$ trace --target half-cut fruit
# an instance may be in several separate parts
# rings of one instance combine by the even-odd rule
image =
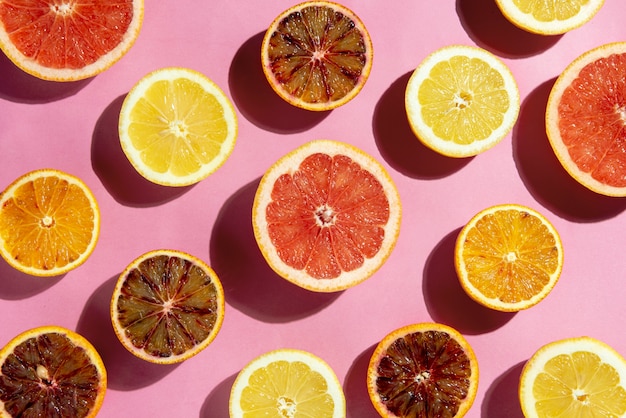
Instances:
[[[346,103],[355,97],[363,87],[371,70],[373,55],[372,43],[368,32],[363,23],[356,14],[342,5],[327,1],[308,1],[294,6],[280,14],[271,24],[267,30],[263,40],[261,53],[263,70],[272,89],[282,98],[292,105],[309,110],[318,111],[330,110]]]
[[[92,344],[79,334],[59,326],[44,326],[29,330],[13,338],[0,352],[0,416],[5,417],[35,417],[58,418],[72,417],[79,418],[96,416],[103,402],[107,385],[107,375],[102,359]]]
[[[305,144],[281,158],[265,173],[258,187],[253,204],[253,223],[255,238],[268,264],[283,278],[306,289],[323,292],[332,292],[352,287],[368,278],[383,265],[395,245],[399,232],[401,217],[401,205],[397,190],[387,171],[371,156],[351,145],[342,142],[327,140],[317,140]]]
[[[222,286],[215,272],[205,263],[199,259],[183,252],[171,250],[155,250],[144,254],[130,263],[120,276],[115,287],[110,306],[112,323],[116,334],[123,346],[136,356],[152,363],[169,364],[181,362],[197,354],[204,349],[215,339],[222,325],[224,314],[224,295]]]
[[[557,1],[533,0],[495,0],[503,14],[510,22],[526,31],[542,35],[556,35],[565,33],[581,26],[593,18],[605,2],[602,0],[579,0]]]
[[[232,386],[229,403],[230,418],[295,418],[299,417],[332,418],[346,418],[346,403],[342,387],[333,370],[324,360],[306,351],[291,349],[278,349],[264,354],[254,359],[241,370]]]
[[[477,393],[479,375],[478,364],[472,348],[463,336],[456,330],[446,325],[434,323],[420,323],[403,327],[392,332],[380,341],[370,359],[367,376],[368,393],[373,405],[382,417],[393,418],[436,417],[463,417],[471,407]]]
[[[133,87],[124,100],[119,116],[119,135],[122,148],[129,161],[142,176],[155,183],[167,186],[186,186],[199,182],[217,170],[228,158],[234,149],[238,128],[237,116],[231,101],[215,83],[199,72],[185,68],[170,67],[157,70],[145,76]]]
[[[540,348],[525,365],[520,378],[519,397],[522,409],[526,417],[546,418],[557,417],[626,417],[626,362],[623,357],[607,344],[591,337],[578,337],[555,341]]]
[[[93,252],[99,236],[100,226],[100,215],[98,205],[92,192],[82,180],[70,174],[54,169],[40,169],[23,175],[10,184],[0,196],[0,255],[13,267],[22,272],[36,276],[54,276],[63,274],[83,264]]]
[[[124,56],[138,37],[143,18],[144,0],[13,0],[0,2],[0,47],[7,57],[27,73],[43,79],[57,81],[74,81],[95,76],[108,68]]]
[[[542,214],[525,206],[514,204],[505,204],[490,207],[476,214],[462,229],[457,238],[455,249],[455,266],[462,287],[472,299],[492,309],[511,312],[529,308],[537,304],[549,294],[560,277],[563,264],[563,246],[557,230]]]
[[[603,45],[586,52],[573,61],[556,80],[549,97],[545,117],[547,134],[551,145],[558,159],[568,173],[578,182],[594,192],[609,196],[626,197],[626,148],[622,145],[626,139],[626,106],[623,93],[626,89],[626,80],[623,75],[626,71],[626,42],[617,42]]]
[[[451,157],[467,157],[479,154],[495,146],[508,134],[516,122],[520,107],[519,91],[515,79],[506,64],[493,54],[479,47],[456,45],[450,45],[433,52],[415,69],[408,82],[405,94],[405,106],[410,126],[418,138],[424,145],[441,154]]]

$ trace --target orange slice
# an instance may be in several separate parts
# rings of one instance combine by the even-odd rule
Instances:
[[[426,417],[462,417],[471,407],[474,401],[478,385],[479,373],[477,360],[471,346],[459,332],[446,325],[434,323],[420,323],[406,326],[391,332],[377,345],[369,363],[367,375],[367,384],[369,396],[375,408],[382,417],[397,418]]]
[[[222,325],[224,314],[224,295],[222,286],[216,274],[206,263],[195,257],[179,251],[169,250],[155,250],[144,254],[129,264],[119,277],[111,301],[111,317],[115,332],[123,346],[136,356],[151,363],[170,364],[181,362],[197,354],[208,346],[217,335]]]
[[[525,365],[520,378],[519,397],[522,409],[526,417],[548,418],[553,417],[626,417],[626,360],[607,344],[591,337],[579,337],[559,340],[545,345],[538,350]]]
[[[353,12],[342,5],[326,1],[308,1],[294,6],[280,14],[272,23],[267,30],[262,43],[262,67],[269,84],[278,95],[292,105],[312,111],[323,111],[333,109],[346,103],[355,97],[363,87],[370,73],[373,56],[372,41],[363,23]]]
[[[0,2],[0,47],[7,57],[26,72],[42,79],[58,81],[74,81],[95,76],[108,68],[124,56],[134,43],[142,25],[144,4],[143,0],[14,0]]]
[[[246,365],[238,375],[232,387],[229,403],[230,418],[300,417],[333,418],[346,418],[346,404],[344,394],[340,383],[331,367],[320,358],[306,351],[291,349],[278,349],[259,356]]]
[[[96,416],[102,404],[106,392],[107,380],[106,370],[99,354],[89,341],[72,331],[58,326],[43,326],[25,332],[12,339],[0,352],[0,416],[5,417],[70,417],[79,418]]]
[[[568,173],[578,182],[589,189],[602,195],[622,197],[626,196],[626,150],[622,145],[626,138],[626,105],[623,92],[626,88],[626,81],[623,76],[626,71],[626,41],[602,45],[583,54],[570,63],[556,81],[549,96],[546,112],[546,130],[551,145],[558,159]]]
[[[411,75],[405,91],[405,107],[411,128],[420,141],[429,148],[445,156],[462,158],[477,155],[495,146],[508,134],[516,122],[520,107],[519,91],[515,80],[506,64],[493,54],[481,48],[461,45],[450,45],[437,50],[424,59]]]
[[[129,161],[142,176],[157,184],[168,186],[186,186],[199,182],[220,168],[233,151],[237,135],[238,125],[235,110],[230,100],[215,83],[199,72],[185,68],[169,67],[157,70],[145,76],[133,87],[124,100],[119,116],[119,135],[122,148]]]
[[[72,175],[53,169],[42,169],[27,173],[10,184],[0,196],[0,255],[12,266],[18,270],[34,276],[52,276],[64,274],[84,263],[92,253],[98,239],[100,228],[100,213],[95,197],[83,181]]]
[[[462,229],[457,238],[455,249],[455,266],[462,287],[472,299],[492,309],[511,312],[529,308],[537,304],[549,294],[559,279],[563,264],[563,249],[559,234],[551,223],[541,214],[527,207],[515,204],[505,204],[490,207],[475,215]]]
[[[591,20],[604,4],[604,0],[579,0],[557,1],[533,0],[495,0],[505,17],[515,25],[526,31],[542,35],[553,35],[562,34],[579,27]]]
[[[399,232],[401,217],[401,206],[397,189],[385,169],[374,158],[353,146],[342,142],[327,140],[316,140],[303,145],[279,159],[263,176],[256,193],[253,206],[253,223],[255,238],[268,264],[283,278],[306,289],[323,292],[333,292],[351,287],[365,280],[383,265],[395,245]]]

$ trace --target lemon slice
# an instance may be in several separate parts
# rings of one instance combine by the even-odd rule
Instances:
[[[140,174],[154,183],[169,186],[187,186],[201,181],[219,168],[229,157],[235,145],[238,124],[234,108],[230,100],[216,84],[199,72],[185,68],[169,67],[152,72],[140,80],[131,90],[125,99],[120,112],[119,133],[122,149],[131,163]]]
[[[414,133],[426,146],[439,153],[451,157],[469,157],[485,151],[499,143],[511,130],[517,119],[520,106],[520,99],[517,84],[509,69],[499,58],[482,48],[458,45],[452,45],[437,50],[427,57],[414,71],[408,82],[405,94],[405,105],[409,122]]]
[[[505,17],[512,23],[526,31],[542,35],[556,35],[565,33],[581,26],[593,18],[605,2],[602,0],[579,0],[557,1],[533,0],[496,0],[497,4]]]
[[[539,349],[524,366],[520,379],[519,394],[520,402],[525,416],[541,418],[556,417],[626,417],[626,360],[606,343],[590,337],[579,337],[560,340],[548,344]]]
[[[264,354],[254,359],[241,370],[232,386],[229,404],[231,418],[302,417],[329,418],[345,418],[346,410],[345,397],[341,386],[332,368],[322,359],[309,352],[293,349],[278,349]]]

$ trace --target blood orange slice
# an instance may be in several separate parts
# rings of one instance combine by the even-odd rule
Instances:
[[[263,40],[261,53],[263,70],[271,86],[279,96],[291,104],[308,110],[319,111],[329,110],[345,104],[356,96],[365,84],[371,70],[373,55],[371,39],[363,23],[354,12],[341,5],[327,1],[308,1],[294,6],[280,14],[269,27]]]
[[[382,417],[395,418],[434,417],[463,417],[474,402],[478,385],[478,364],[471,346],[459,332],[448,326],[435,323],[421,323],[406,326],[391,332],[378,344],[370,360],[367,377],[368,392],[373,405]]]
[[[208,346],[217,335],[222,325],[224,314],[224,295],[222,286],[216,274],[206,263],[195,257],[179,251],[169,250],[155,250],[144,254],[129,264],[119,277],[111,301],[111,318],[115,332],[123,346],[136,356],[152,363],[171,364],[183,361],[197,354]]]
[[[96,416],[102,404],[106,392],[107,376],[103,362],[94,347],[84,337],[70,330],[56,326],[44,326],[27,331],[15,337],[0,352],[0,416],[5,417],[38,417],[55,418],[74,417],[79,418]]]
[[[398,236],[401,218],[401,207],[398,192],[388,173],[374,158],[353,146],[338,141],[318,140],[307,143],[279,159],[264,175],[258,187],[253,206],[253,226],[256,240],[269,265],[282,277],[306,289],[323,292],[332,292],[348,288],[365,280],[381,267],[394,247]]]
[[[586,52],[574,60],[557,79],[550,93],[546,111],[546,129],[549,140],[558,159],[569,174],[582,185],[597,193],[610,196],[626,197],[626,148],[623,144],[626,140],[626,100],[624,94],[626,90],[626,80],[623,75],[626,71],[626,42],[617,42],[603,45]]]
[[[72,81],[91,77],[107,69],[121,58],[131,47],[138,36],[143,18],[144,0],[14,0],[0,2],[0,47],[7,57],[26,72],[43,79],[58,81]]]

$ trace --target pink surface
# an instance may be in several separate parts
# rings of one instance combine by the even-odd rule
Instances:
[[[479,391],[468,417],[522,417],[516,391],[522,364],[542,345],[558,338],[587,335],[601,339],[626,355],[626,335],[623,331],[626,259],[623,255],[626,200],[605,198],[588,191],[570,180],[550,150],[543,126],[544,105],[555,78],[578,54],[601,44],[625,39],[624,6],[620,0],[608,0],[596,17],[585,26],[560,37],[541,37],[517,30],[501,16],[493,0],[384,1],[343,1],[363,19],[374,42],[375,60],[366,88],[351,102],[328,113],[309,113],[287,106],[270,89],[261,74],[259,52],[262,34],[276,15],[297,2],[284,0],[267,2],[238,0],[205,2],[163,0],[146,2],[144,25],[138,41],[122,60],[92,80],[66,84],[47,83],[25,75],[0,54],[0,189],[28,170],[46,167],[62,169],[84,179],[99,200],[103,225],[96,250],[84,265],[60,278],[44,279],[23,276],[0,260],[0,346],[25,329],[53,323],[79,331],[99,349],[109,373],[109,387],[100,417],[227,417],[229,390],[238,371],[256,355],[282,346],[309,350],[326,360],[335,369],[347,396],[348,418],[377,417],[364,389],[367,364],[376,343],[389,332],[408,323],[427,321],[445,322],[463,333],[475,349],[480,369]],[[261,175],[277,158],[303,143],[320,137],[353,143],[377,158],[389,170],[403,200],[403,219],[399,241],[387,263],[371,279],[347,291],[328,295],[306,292],[280,279],[266,266],[253,238],[250,216],[253,196]],[[221,86],[233,101],[239,116],[239,138],[232,156],[215,174],[193,187],[173,190],[150,184],[137,175],[122,154],[117,135],[117,118],[124,95],[144,74],[164,66],[185,66],[201,71]],[[109,322],[108,305],[115,279],[128,263],[143,252],[160,248],[173,248],[189,252],[211,263],[224,284],[227,306],[224,324],[215,341],[196,357],[174,367],[147,364],[129,355],[116,339]],[[447,159],[423,148],[409,130],[403,107],[404,88],[412,70],[434,49],[455,43],[481,46],[501,57],[509,65],[519,85],[523,105],[514,131],[494,148],[472,159]],[[547,299],[531,309],[514,314],[497,313],[478,306],[462,292],[453,270],[453,245],[459,229],[477,212],[496,203],[525,203],[546,215],[560,231],[565,249],[565,263],[561,279]]]

